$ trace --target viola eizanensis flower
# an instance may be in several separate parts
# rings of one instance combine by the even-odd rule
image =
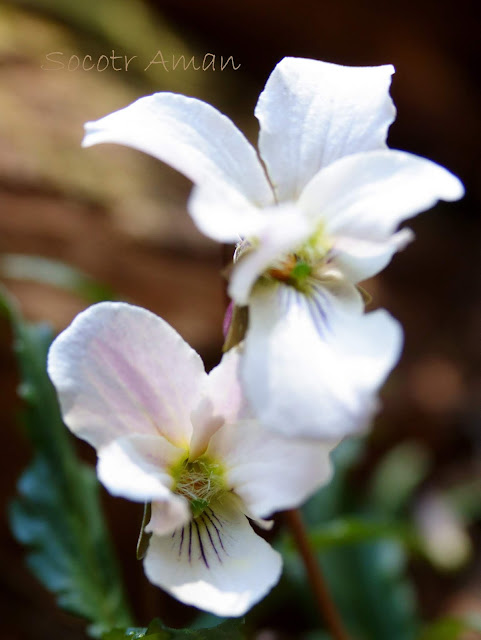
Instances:
[[[235,263],[230,275],[229,294],[238,306],[248,306],[249,318],[241,366],[241,380],[256,415],[267,427],[295,437],[338,437],[363,429],[377,408],[377,391],[396,362],[401,349],[402,330],[384,310],[366,313],[357,283],[381,271],[413,235],[409,229],[396,230],[403,221],[433,206],[439,198],[450,202],[463,196],[463,185],[449,171],[426,159],[386,147],[387,132],[396,115],[389,91],[393,66],[347,67],[307,59],[285,58],[276,66],[260,96],[254,113],[260,122],[259,155],[233,123],[213,107],[196,99],[170,93],[156,93],[86,126],[85,146],[106,142],[125,144],[148,153],[176,168],[195,183],[187,207],[199,230],[219,242],[238,242]]]
[[[73,433],[91,444],[98,451],[98,477],[110,493],[140,502],[151,502],[151,518],[145,530],[151,535],[143,566],[149,579],[182,601],[222,616],[241,616],[280,579],[281,556],[252,529],[247,518],[268,529],[270,523],[263,519],[278,510],[296,507],[331,478],[330,454],[336,442],[292,440],[267,430],[254,420],[241,392],[238,379],[239,349],[233,349],[223,356],[221,363],[207,375],[200,357],[166,322],[144,309],[122,303],[101,303],[86,310],[55,340],[49,352],[48,373],[57,391],[64,420]]]

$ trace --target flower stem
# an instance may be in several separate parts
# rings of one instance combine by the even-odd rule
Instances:
[[[349,637],[343,625],[341,618],[334,602],[332,599],[318,563],[309,542],[305,527],[299,509],[285,511],[287,522],[304,564],[314,597],[326,623],[332,635],[335,640],[349,640]]]

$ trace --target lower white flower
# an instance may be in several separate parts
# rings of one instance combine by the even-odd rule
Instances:
[[[200,358],[167,323],[148,311],[123,303],[102,303],[85,310],[54,342],[49,352],[48,371],[58,393],[63,417],[71,431],[98,449],[98,478],[111,493],[141,502],[152,502],[152,515],[146,531],[152,534],[144,561],[145,571],[150,580],[182,601],[223,616],[241,616],[277,583],[281,569],[281,556],[251,529],[247,516],[266,528],[270,524],[263,519],[277,510],[295,507],[331,477],[329,455],[336,442],[307,442],[283,438],[265,430],[253,419],[240,390],[237,373],[239,356],[235,349],[224,356],[220,364],[207,375]]]

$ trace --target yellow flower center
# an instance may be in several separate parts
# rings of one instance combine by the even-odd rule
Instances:
[[[325,231],[323,223],[320,223],[314,233],[299,247],[292,253],[285,256],[269,267],[264,274],[264,278],[272,279],[280,281],[295,287],[301,290],[305,288],[307,278],[312,275],[313,271],[323,265],[332,246],[332,243]]]
[[[202,514],[212,501],[228,490],[225,478],[225,472],[223,466],[203,455],[201,458],[191,462],[187,459],[183,459],[171,468],[171,474],[174,479],[173,492],[183,496],[189,501],[193,516],[195,518]]]

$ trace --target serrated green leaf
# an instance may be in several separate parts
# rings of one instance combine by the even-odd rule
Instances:
[[[20,392],[25,402],[23,420],[27,434],[34,447],[35,455],[33,462],[20,478],[17,497],[10,506],[10,524],[15,537],[28,547],[27,563],[38,579],[50,590],[56,594],[59,606],[90,621],[90,633],[97,637],[107,630],[117,626],[131,625],[131,617],[123,593],[120,576],[102,513],[96,476],[92,469],[79,461],[75,453],[70,435],[61,418],[54,389],[46,374],[46,357],[53,333],[46,326],[30,325],[24,322],[14,304],[0,290],[0,307],[9,314],[14,334],[16,355],[21,379]]]

